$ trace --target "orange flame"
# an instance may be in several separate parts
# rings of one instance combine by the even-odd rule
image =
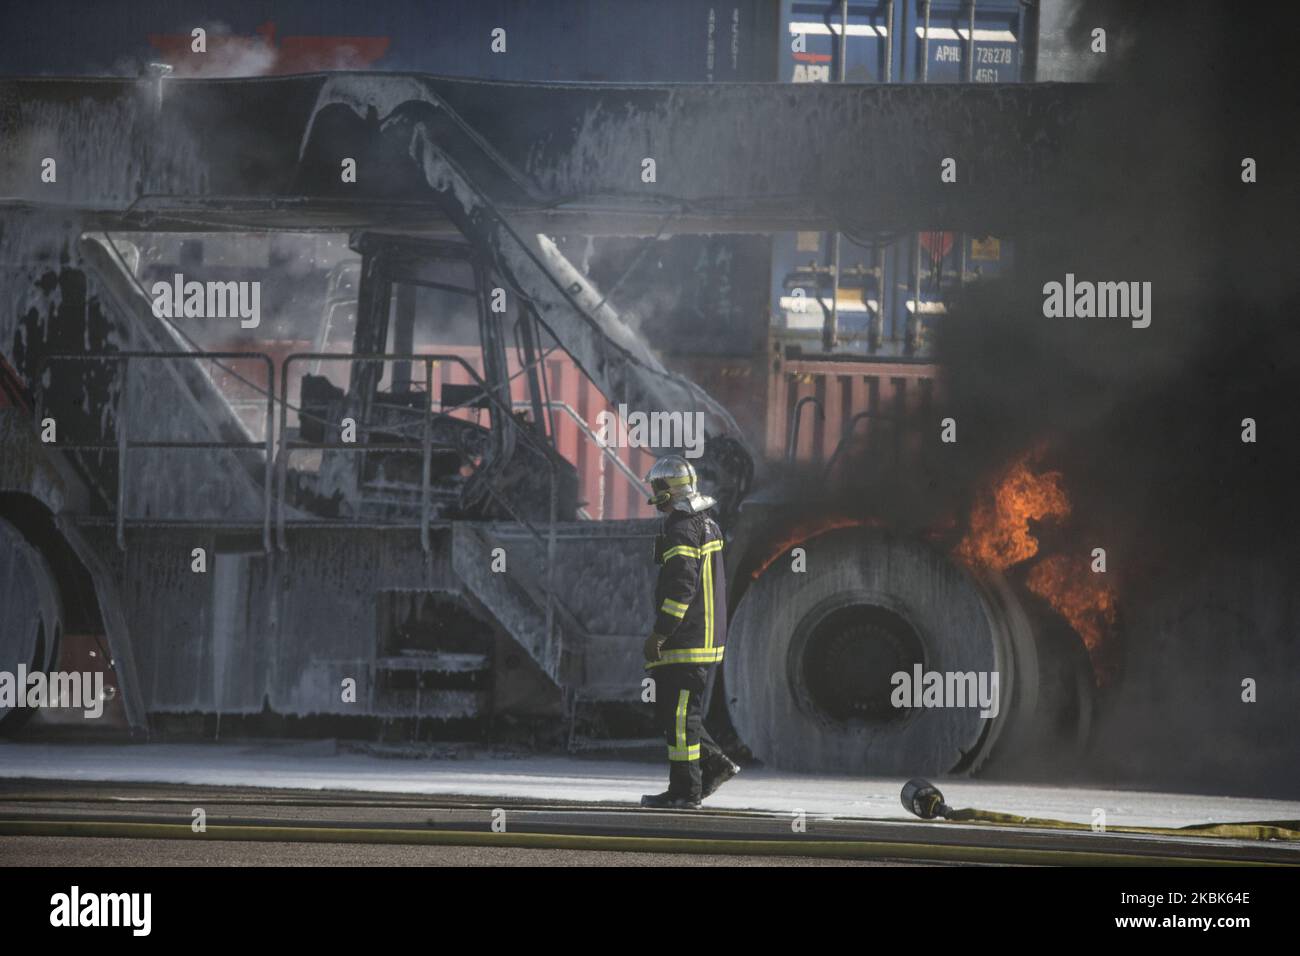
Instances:
[[[1030,452],[1011,463],[996,480],[994,490],[977,501],[971,515],[969,531],[956,548],[956,555],[968,564],[986,567],[1002,571],[1038,554],[1039,542],[1029,531],[1029,520],[1062,519],[1070,515],[1071,505],[1063,487],[1063,476],[1058,472],[1035,473],[1030,466],[1037,457],[1037,452]]]
[[[1094,669],[1098,669],[1098,660],[1105,638],[1112,630],[1116,621],[1116,592],[1105,575],[1093,573],[1084,558],[1059,554],[1045,558],[1029,571],[1026,582],[1030,590],[1044,598],[1067,620],[1082,639],[1094,663]]]
[[[972,510],[969,530],[955,549],[956,556],[968,564],[1002,571],[1031,559],[1039,554],[1040,542],[1030,531],[1030,521],[1063,521],[1073,510],[1060,471],[1036,472],[1034,467],[1041,450],[1032,451],[1015,460],[996,478],[990,490],[978,500]],[[1064,554],[1044,556],[1027,574],[1026,587],[1041,597],[1075,629],[1087,648],[1099,681],[1104,679],[1107,671],[1101,662],[1106,637],[1112,632],[1116,617],[1116,590],[1105,575],[1093,573],[1085,558]]]

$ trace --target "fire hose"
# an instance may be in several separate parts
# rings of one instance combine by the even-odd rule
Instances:
[[[930,782],[920,778],[914,778],[904,785],[900,797],[903,807],[909,812],[924,820],[942,819],[954,823],[976,823],[1035,828],[1084,831],[1094,829],[1088,824],[1041,818],[1036,818],[974,808],[955,809],[946,803],[940,790]],[[1203,836],[1243,840],[1300,840],[1300,820],[1277,821],[1226,822],[1198,824],[1174,828],[1123,826],[1105,826],[1103,832],[1161,835]]]

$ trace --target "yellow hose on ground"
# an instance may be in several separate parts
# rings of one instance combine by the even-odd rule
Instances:
[[[1170,836],[1204,836],[1243,840],[1276,840],[1291,841],[1300,840],[1300,821],[1260,821],[1256,822],[1217,823],[1197,824],[1174,828],[1123,826],[1105,826],[1106,833],[1127,833]],[[1093,828],[1088,824],[1024,816],[969,808],[951,810],[945,817],[949,822],[962,823],[971,822],[1013,826],[1086,831]]]

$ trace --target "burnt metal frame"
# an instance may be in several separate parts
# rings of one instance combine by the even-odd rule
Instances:
[[[375,452],[375,448],[364,443],[314,442],[289,439],[287,426],[289,366],[298,361],[351,361],[359,365],[395,361],[418,362],[424,366],[426,395],[421,442],[385,444],[382,450],[388,452],[422,452],[422,468],[420,489],[421,515],[418,525],[400,521],[384,523],[385,527],[419,527],[422,551],[431,552],[429,506],[432,441],[432,370],[435,363],[444,361],[459,364],[480,387],[485,398],[500,414],[501,428],[515,431],[537,450],[547,463],[549,499],[548,526],[545,537],[501,496],[497,495],[490,476],[485,488],[537,541],[545,546],[547,555],[546,624],[548,639],[553,636],[556,527],[558,516],[558,475],[555,463],[543,445],[514,419],[511,412],[466,359],[459,355],[440,353],[369,353],[292,353],[282,361],[279,436],[279,451],[275,461],[277,471],[276,514],[277,540],[280,551],[287,551],[286,521],[284,511],[289,456],[294,450],[326,448],[346,452]]]
[[[61,361],[110,361],[120,364],[122,385],[116,409],[116,442],[91,442],[55,443],[63,451],[94,451],[116,453],[118,476],[114,521],[116,541],[119,550],[126,550],[125,536],[128,476],[126,462],[130,448],[184,449],[263,450],[266,456],[263,478],[263,515],[262,526],[263,548],[268,554],[272,549],[271,529],[272,497],[271,473],[274,450],[274,414],[275,370],[271,356],[260,352],[209,352],[128,351],[91,354],[83,353],[50,353],[40,361],[32,379],[39,382],[47,365]],[[265,439],[259,442],[217,441],[130,441],[129,436],[130,408],[130,370],[132,361],[171,361],[179,359],[196,361],[258,359],[265,363],[267,375]],[[221,520],[153,519],[147,523],[154,525],[195,526],[229,524]]]
[[[421,490],[423,501],[421,523],[387,522],[384,526],[421,528],[423,549],[428,551],[428,493],[431,489],[432,417],[432,367],[439,362],[455,363],[465,369],[490,404],[499,412],[503,428],[513,429],[544,456],[547,462],[550,481],[550,525],[554,525],[558,518],[558,478],[555,464],[542,444],[514,419],[509,409],[463,356],[447,353],[377,353],[373,354],[304,352],[290,354],[282,361],[279,434],[276,464],[278,472],[276,525],[280,550],[287,550],[284,527],[296,523],[284,516],[288,454],[295,450],[326,449],[348,452],[382,452],[412,453],[419,450],[423,455]],[[420,442],[384,444],[380,449],[365,443],[289,440],[287,421],[289,405],[287,396],[290,364],[303,361],[347,361],[363,364],[405,361],[424,365],[426,395],[422,438]],[[528,520],[519,515],[500,497],[495,498],[541,541],[541,535]]]
[[[353,234],[348,245],[362,256],[352,353],[363,354],[406,354],[401,347],[386,351],[395,284],[423,286],[458,293],[475,299],[484,377],[502,400],[509,403],[508,374],[501,324],[489,307],[488,264],[482,255],[467,242],[448,239],[429,239],[369,231]],[[368,371],[367,362],[354,363],[346,397],[357,421],[368,420],[379,378]],[[513,429],[492,427],[488,432],[493,445],[487,471],[470,479],[472,483],[481,482],[486,493],[492,495],[491,478],[513,455],[515,433]],[[436,261],[467,264],[473,273],[473,288],[448,285],[426,271]]]
[[[360,363],[399,361],[417,362],[425,366],[426,401],[422,441],[408,445],[384,445],[384,452],[422,452],[421,517],[418,523],[398,521],[378,523],[383,528],[419,528],[423,551],[431,552],[429,506],[432,441],[432,369],[435,362],[453,362],[463,367],[498,413],[503,429],[513,430],[538,451],[547,463],[549,500],[547,535],[543,535],[487,482],[487,490],[546,550],[547,560],[545,616],[548,639],[554,636],[555,562],[558,513],[558,470],[546,447],[515,420],[509,409],[464,357],[452,354],[383,353],[368,355],[308,352],[291,354],[281,362],[279,427],[277,436],[275,413],[275,368],[271,357],[261,352],[164,352],[132,351],[105,353],[50,353],[38,364],[33,378],[38,381],[48,365],[58,361],[113,362],[122,366],[122,388],[116,409],[116,441],[58,443],[59,450],[108,452],[118,454],[117,500],[113,518],[118,549],[126,551],[125,530],[128,524],[180,527],[230,527],[244,524],[224,519],[151,519],[137,523],[126,516],[128,473],[125,464],[131,448],[249,450],[264,451],[262,540],[265,553],[272,552],[272,505],[274,501],[276,535],[279,551],[287,550],[286,526],[299,523],[285,519],[285,508],[288,455],[294,450],[326,447],[347,452],[375,451],[371,445],[290,440],[287,429],[289,365],[302,361],[352,361]],[[260,359],[267,368],[266,409],[266,432],[264,441],[133,441],[129,439],[130,406],[129,397],[131,361],[231,360]],[[276,473],[275,491],[272,485],[272,470]],[[319,521],[302,522],[319,527]]]
[[[305,352],[289,355],[281,362],[279,432],[275,420],[276,383],[274,362],[267,353],[251,351],[134,351],[92,354],[51,353],[37,367],[36,379],[52,361],[112,361],[122,366],[122,387],[116,412],[117,442],[79,442],[59,445],[62,450],[118,453],[118,484],[113,520],[118,549],[126,550],[125,526],[222,527],[246,526],[246,522],[223,519],[130,519],[126,516],[129,480],[125,465],[130,448],[260,450],[264,452],[262,538],[264,551],[287,550],[286,526],[322,526],[322,521],[285,519],[288,456],[295,450],[324,447],[347,452],[375,451],[366,444],[290,441],[287,427],[289,366],[297,361],[340,361],[352,361],[357,370],[368,364],[394,361],[424,364],[426,397],[422,441],[411,445],[384,445],[384,452],[422,452],[421,515],[418,524],[400,521],[374,523],[378,528],[419,528],[423,551],[429,552],[432,433],[432,365],[438,361],[454,362],[464,368],[501,419],[501,427],[490,430],[500,436],[500,447],[487,457],[498,466],[508,458],[518,434],[547,460],[549,495],[548,532],[545,537],[496,492],[491,474],[486,475],[485,490],[547,549],[546,624],[548,639],[554,635],[554,574],[558,508],[558,471],[548,447],[514,420],[511,408],[495,392],[505,385],[490,386],[462,356],[450,354]],[[129,440],[131,364],[134,359],[147,361],[260,359],[267,369],[265,439],[259,442],[217,441],[133,441]],[[474,270],[485,361],[491,360],[490,348],[504,345],[487,309],[485,271],[482,259],[469,247],[456,242],[395,240],[372,233],[359,236],[354,246],[365,255],[374,243],[385,243],[379,252],[424,252],[469,263]],[[587,437],[597,443],[633,483],[638,480],[596,437],[572,408],[538,393],[537,381],[532,382],[531,397],[552,415],[557,408],[574,419]],[[381,289],[371,285],[369,306],[388,305],[393,278],[403,282],[402,275],[391,275],[377,256],[374,267]],[[546,388],[545,376],[539,376],[531,361],[527,371]],[[534,329],[528,328],[523,338],[535,349]],[[504,373],[504,361],[490,361],[489,365]],[[360,327],[363,295],[358,297],[358,323]],[[276,540],[271,539],[273,501]],[[354,377],[353,383],[368,381],[368,376]],[[362,265],[362,284],[366,284],[366,267]],[[354,386],[349,398],[359,397]],[[277,481],[273,492],[272,469]]]

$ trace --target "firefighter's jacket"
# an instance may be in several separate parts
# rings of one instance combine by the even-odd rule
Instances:
[[[659,659],[650,663],[650,667],[672,664],[712,664],[722,661],[727,628],[722,534],[718,524],[705,513],[690,514],[674,510],[666,517],[663,533],[656,537],[655,560],[661,565],[654,596],[656,614],[654,632],[666,638]]]

